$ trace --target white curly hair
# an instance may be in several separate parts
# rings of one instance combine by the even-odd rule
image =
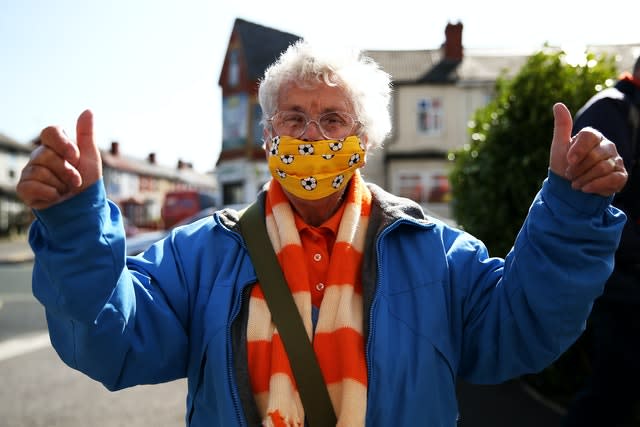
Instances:
[[[278,98],[281,89],[286,83],[294,82],[299,85],[323,83],[343,89],[349,97],[356,116],[362,127],[362,133],[366,136],[369,148],[379,148],[391,130],[391,119],[389,111],[389,105],[391,93],[391,79],[388,73],[384,72],[376,62],[358,50],[352,49],[337,50],[334,46],[329,47],[312,44],[304,40],[299,40],[282,53],[275,63],[268,67],[259,85],[258,96],[262,112],[262,125],[267,128],[269,119],[277,112]]]

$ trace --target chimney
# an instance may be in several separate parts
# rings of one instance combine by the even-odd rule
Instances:
[[[179,159],[177,164],[177,168],[178,170],[187,169],[193,169],[193,164],[190,162],[183,161],[182,159]]]
[[[448,23],[445,30],[445,41],[443,45],[444,60],[450,60],[461,61],[463,57],[462,35],[463,25],[460,21],[456,24]]]
[[[119,154],[119,144],[117,141],[113,141],[111,144],[110,154],[114,156],[118,156]]]
[[[149,153],[147,159],[149,164],[156,164],[156,154],[154,152],[150,152],[152,153]]]

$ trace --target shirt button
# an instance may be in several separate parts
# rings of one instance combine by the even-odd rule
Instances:
[[[321,292],[324,288],[325,287],[324,283],[320,282],[316,284],[316,287],[315,285],[317,291]]]
[[[316,253],[313,257],[314,261],[318,262],[322,259],[322,255],[320,253]]]

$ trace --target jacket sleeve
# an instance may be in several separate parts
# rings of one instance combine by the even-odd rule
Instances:
[[[145,275],[128,268],[126,264],[124,229],[118,208],[106,199],[103,183],[100,181],[72,199],[36,213],[36,220],[31,227],[29,240],[35,255],[32,284],[35,297],[44,305],[52,344],[65,363],[99,381],[112,390],[138,384],[164,382],[185,376],[187,361],[187,289],[171,252],[165,253],[163,258],[162,281],[157,283]]]
[[[459,374],[471,382],[484,383],[500,382],[516,376],[542,370],[563,353],[582,333],[593,302],[602,292],[606,280],[612,272],[615,252],[625,220],[625,214],[610,205],[611,199],[572,190],[568,181],[550,172],[537,196],[511,250],[502,263],[499,259],[488,257],[486,250],[480,243],[475,251],[468,251],[469,242],[465,239],[452,245],[449,251],[458,253],[457,262],[452,261],[453,271],[452,280],[463,288],[462,319],[463,327]]]

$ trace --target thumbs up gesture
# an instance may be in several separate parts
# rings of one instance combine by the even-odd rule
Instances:
[[[573,138],[571,134],[573,124],[571,114],[565,105],[559,102],[553,106],[554,120],[554,129],[550,155],[550,168],[554,173],[571,181],[572,188],[585,192],[608,196],[620,191],[627,182],[628,175],[621,157],[618,153],[615,144],[607,139],[595,129],[587,128],[580,130]]]
[[[76,129],[76,142],[71,141],[64,131],[60,127],[51,126],[46,128],[41,132],[40,139],[41,143],[32,153],[29,161],[22,171],[21,176],[16,188],[18,197],[29,207],[35,209],[44,209],[70,198],[79,193],[100,179],[102,175],[102,165],[100,153],[94,139],[93,126],[93,115],[90,110],[86,110],[78,117]]]

